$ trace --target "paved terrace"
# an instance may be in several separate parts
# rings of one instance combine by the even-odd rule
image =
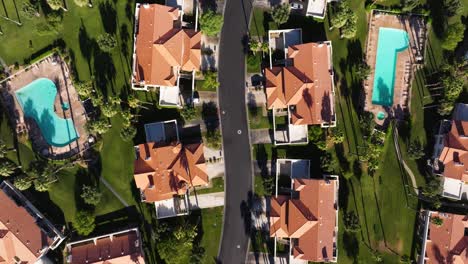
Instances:
[[[421,16],[413,15],[398,15],[374,10],[370,16],[369,32],[367,41],[366,54],[366,60],[371,69],[371,73],[368,79],[364,81],[365,97],[365,110],[374,113],[374,117],[381,111],[397,118],[401,117],[409,107],[408,103],[410,102],[409,97],[411,94],[411,85],[417,66],[422,62],[424,51],[424,45],[426,38],[426,28],[424,20]],[[391,108],[372,104],[372,97],[378,40],[378,36],[380,27],[400,29],[407,31],[409,36],[410,43],[407,49],[398,53],[397,59],[395,79],[394,90],[393,104]],[[376,117],[375,121],[382,126],[384,120],[378,120]]]
[[[9,116],[13,119],[11,123],[15,124],[17,133],[28,132],[29,136],[36,151],[45,156],[56,159],[66,158],[85,150],[89,145],[88,141],[89,135],[85,129],[85,125],[87,121],[85,110],[79,99],[78,95],[72,84],[70,72],[66,63],[59,56],[52,56],[32,65],[26,70],[13,75],[10,79],[1,85],[6,88],[2,94],[7,107],[10,112]],[[15,92],[39,78],[47,78],[53,81],[57,88],[57,96],[54,105],[56,114],[61,118],[71,118],[79,135],[79,139],[64,147],[50,146],[43,137],[39,127],[32,118],[25,118],[22,109],[15,96]],[[62,102],[68,102],[69,106],[69,110],[62,110]]]

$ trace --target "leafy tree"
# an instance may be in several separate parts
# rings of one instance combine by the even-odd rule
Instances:
[[[89,4],[89,0],[74,0],[75,4],[80,7],[84,7],[88,5]]]
[[[15,172],[17,168],[18,167],[11,162],[5,160],[0,163],[0,176],[4,177],[8,177],[12,176]]]
[[[217,36],[221,30],[223,23],[223,16],[220,14],[218,14],[211,10],[206,10],[208,11],[204,11],[200,17],[199,21],[200,25],[200,28],[203,33],[204,34],[208,36]]]
[[[22,5],[21,11],[20,11],[22,15],[26,18],[30,19],[35,17],[39,17],[40,15],[37,8],[29,2],[28,1],[24,1]]]
[[[455,101],[463,90],[464,82],[464,80],[456,77],[457,76],[448,75],[450,76],[443,77],[441,81],[444,88],[444,97],[446,100]]]
[[[349,6],[349,5],[347,1],[340,1],[337,6],[335,13],[332,15],[331,20],[331,25],[336,28],[341,28],[347,23],[349,19],[351,14],[353,13]]]
[[[341,127],[335,127],[331,129],[331,138],[334,144],[338,144],[343,142],[344,140],[344,133]]]
[[[204,81],[202,85],[202,88],[205,90],[209,90],[216,91],[219,86],[219,82],[217,80],[217,72],[213,71],[210,71],[204,74]]]
[[[351,232],[356,232],[360,230],[361,228],[359,221],[359,218],[354,211],[350,212],[345,214],[344,222],[346,231]]]
[[[443,100],[439,105],[437,111],[440,115],[445,116],[451,114],[452,111],[454,107],[454,102],[450,101],[445,101]]]
[[[366,136],[370,136],[375,127],[375,122],[373,121],[374,117],[374,115],[370,112],[364,112],[360,117],[360,122],[359,120],[361,130],[365,137]]]
[[[95,227],[95,218],[90,211],[78,211],[73,222],[73,227],[74,227],[78,234],[85,236],[89,235],[90,233],[94,231]]]
[[[55,33],[54,28],[49,24],[45,22],[40,22],[35,25],[35,31],[38,35],[43,36]]]
[[[101,200],[102,194],[97,188],[85,185],[82,188],[82,192],[80,196],[84,201],[87,204],[96,206],[99,204]]]
[[[63,8],[63,1],[61,0],[46,0],[47,2],[47,3],[52,10],[58,10],[62,8]]]
[[[437,216],[433,217],[431,217],[431,223],[437,226],[442,226],[444,221],[443,220],[443,219]]]
[[[465,26],[464,24],[460,22],[456,22],[456,23],[449,25],[446,31],[441,45],[444,49],[452,51],[453,50],[457,47],[458,43],[463,40],[464,36]]]
[[[282,4],[274,6],[271,11],[271,16],[274,22],[279,25],[286,23],[288,21],[290,13],[290,6],[287,4]]]
[[[51,12],[47,14],[46,19],[47,23],[49,24],[53,31],[57,32],[56,33],[63,28],[63,24],[62,22],[63,18],[61,13],[59,12]]]
[[[181,220],[183,221],[177,227],[169,229],[166,225],[165,231],[157,231],[157,235],[158,241],[157,246],[158,252],[161,258],[168,264],[189,263],[192,254],[193,244],[194,240],[197,235],[197,226],[191,224],[185,220]]]
[[[14,185],[18,190],[23,191],[28,189],[32,186],[33,182],[33,180],[28,175],[24,174],[15,178],[14,183]]]
[[[357,17],[355,13],[352,13],[349,18],[347,22],[341,29],[341,33],[344,38],[349,38],[347,39],[353,38],[356,36],[357,30]]]
[[[359,64],[356,71],[356,75],[359,79],[363,80],[367,79],[371,72],[371,70],[370,66],[366,63],[365,64],[364,62]]]
[[[94,91],[93,85],[92,81],[87,81],[83,82],[76,82],[74,85],[75,88],[79,96],[84,97],[82,98],[87,98],[91,97]]]
[[[127,127],[123,127],[120,132],[120,136],[124,141],[128,142],[132,140],[135,136],[137,132],[136,128],[133,126],[129,126]]]
[[[437,178],[433,177],[435,178],[430,179],[426,185],[422,188],[422,194],[427,197],[430,198],[434,198],[439,196],[441,192],[441,186],[440,182]]]
[[[101,119],[93,121],[92,120],[88,121],[86,125],[87,128],[90,133],[103,134],[104,134],[109,130],[110,126],[105,120]]]
[[[104,33],[106,34],[101,34],[97,39],[97,43],[99,47],[101,50],[106,52],[110,52],[117,46],[117,42],[115,38],[110,34],[108,33]]]
[[[424,150],[420,142],[418,141],[414,141],[410,143],[408,147],[408,152],[409,158],[414,160],[422,158],[425,155]]]
[[[310,126],[308,130],[308,135],[309,141],[313,142],[317,142],[323,139],[323,131],[320,126]]]
[[[314,142],[318,149],[323,150],[321,151],[325,151],[327,148],[326,141],[324,140],[320,140],[315,142]]]
[[[185,122],[188,122],[196,118],[197,116],[197,111],[193,106],[189,105],[185,105],[181,111],[180,112],[181,115]]]
[[[102,105],[101,110],[102,113],[105,117],[110,118],[116,115],[119,111],[118,106],[114,104],[109,103],[105,103],[107,104]]]

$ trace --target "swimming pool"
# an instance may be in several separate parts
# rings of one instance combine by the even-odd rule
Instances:
[[[57,93],[56,85],[50,80],[43,77],[32,82],[26,86],[16,91],[16,97],[22,108],[25,116],[33,118],[38,124],[43,136],[49,145],[58,147],[62,147],[67,145],[78,138],[79,136],[71,119],[64,119],[57,116],[54,111],[54,103]]]
[[[403,51],[408,48],[409,42],[408,32],[398,29],[381,27],[379,30],[378,41],[375,70],[372,97],[372,103],[377,105],[388,106],[393,105],[393,101],[395,77],[397,57],[398,53]]]

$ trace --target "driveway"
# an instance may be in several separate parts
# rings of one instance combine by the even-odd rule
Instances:
[[[273,131],[270,131],[270,129],[255,129],[250,131],[251,141],[252,144],[269,144],[273,143]]]
[[[217,207],[225,205],[224,204],[224,192],[216,192],[218,193],[213,193],[197,195],[193,195],[189,197],[190,204],[191,208],[196,209],[201,209]]]
[[[220,84],[219,91],[219,97],[224,156],[226,170],[225,177],[225,192],[226,197],[223,230],[218,258],[218,263],[232,263],[236,264],[245,263],[248,249],[251,220],[249,205],[249,198],[252,194],[252,165],[245,97],[245,55],[247,41],[248,25],[252,7],[251,2],[247,0],[226,0],[223,29],[221,34],[218,75]]]

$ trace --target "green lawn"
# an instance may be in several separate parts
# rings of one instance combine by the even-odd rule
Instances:
[[[272,128],[272,124],[270,114],[270,112],[267,112],[267,116],[263,116],[263,107],[255,107],[253,108],[249,107],[248,110],[249,119],[250,129],[263,129]]]
[[[204,258],[200,263],[216,263],[217,256],[221,237],[221,233],[223,224],[223,219],[224,207],[215,207],[201,210],[202,219],[203,235],[201,241],[201,245],[205,250],[205,254]]]
[[[255,53],[257,54],[253,54],[249,53],[247,57],[247,72],[250,73],[259,73],[261,72],[262,58],[262,54],[259,52]]]
[[[208,188],[201,189],[197,189],[196,192],[199,196],[199,194],[203,194],[219,192],[224,192],[224,178],[222,177],[216,177],[218,178],[213,178],[211,181],[212,187]]]
[[[249,32],[251,36],[266,37],[267,37],[268,31],[269,30],[273,30],[277,29],[277,25],[273,21],[268,11],[259,7],[254,7],[251,18]],[[261,41],[261,39],[258,40]]]
[[[266,193],[265,190],[262,176],[260,175],[255,175],[254,178],[254,188],[255,194],[261,197],[265,196]]]

